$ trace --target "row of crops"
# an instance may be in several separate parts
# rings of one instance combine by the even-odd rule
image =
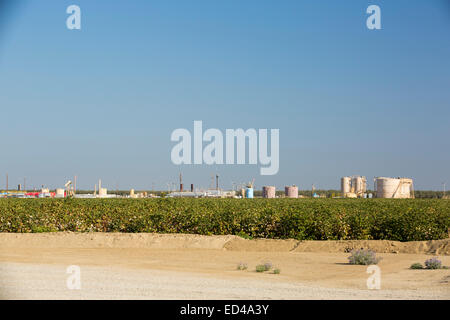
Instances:
[[[62,231],[85,232],[128,232],[187,233],[209,235],[222,235],[231,234],[254,238],[292,238],[300,240],[373,239],[384,239],[405,241],[438,239],[447,238],[450,226],[450,200],[420,199],[397,200],[389,199],[135,199],[0,199],[0,232],[53,232]]]

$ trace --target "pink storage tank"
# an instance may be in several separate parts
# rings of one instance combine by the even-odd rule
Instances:
[[[286,186],[285,189],[285,196],[289,198],[298,198],[298,187],[296,186]]]
[[[276,190],[274,186],[263,186],[262,191],[263,198],[275,198],[275,196]]]

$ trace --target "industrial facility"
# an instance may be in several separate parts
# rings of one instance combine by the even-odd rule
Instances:
[[[362,176],[354,176],[350,177],[346,176],[341,178],[341,190],[342,194],[344,197],[353,198],[362,197],[366,194],[367,188],[367,182],[366,177]]]
[[[413,180],[410,178],[399,178],[379,177],[374,178],[374,190],[376,198],[400,198],[404,199],[409,198],[414,198]],[[349,177],[347,176],[341,178],[341,192],[343,197],[353,198],[370,197],[372,194],[367,193],[367,179],[363,176],[353,176]]]
[[[254,190],[254,186],[255,178],[251,182],[239,184],[232,183],[233,187],[232,190],[224,190],[219,187],[219,175],[215,174],[211,175],[211,186],[207,189],[195,189],[194,184],[190,183],[190,190],[185,191],[181,173],[179,174],[179,189],[175,190],[176,183],[168,183],[169,189],[165,192],[150,193],[144,192],[136,192],[133,188],[128,193],[123,191],[109,194],[108,189],[103,186],[101,179],[95,184],[93,193],[80,192],[76,193],[76,175],[73,180],[67,181],[63,187],[55,189],[51,191],[43,186],[40,191],[27,191],[19,184],[17,190],[8,190],[8,175],[6,175],[6,191],[0,192],[0,197],[19,198],[63,198],[67,197],[82,198],[149,198],[162,197],[179,198],[183,197],[190,198],[244,198],[251,199],[255,197]],[[402,199],[415,198],[413,179],[407,178],[375,177],[373,190],[368,192],[367,183],[367,177],[359,175],[341,177],[340,188],[341,193],[317,194],[313,184],[311,194],[306,195],[305,191],[301,191],[299,196],[299,189],[296,185],[284,186],[284,194],[281,192],[277,193],[275,186],[267,185],[262,186],[262,191],[260,195],[257,191],[255,196],[269,199],[280,198],[297,198],[310,197],[317,198],[321,197],[346,198],[383,198]],[[445,183],[444,188],[443,198],[445,198]],[[173,184],[173,188],[169,187]]]

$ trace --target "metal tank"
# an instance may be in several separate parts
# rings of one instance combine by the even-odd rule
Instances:
[[[354,176],[352,180],[352,185],[354,188],[354,192],[357,194],[361,194],[366,192],[366,178],[362,176]]]
[[[350,193],[351,189],[351,178],[349,177],[342,177],[341,180],[341,191],[345,196],[345,194]]]
[[[276,189],[275,186],[263,186],[262,190],[262,194],[263,198],[275,198],[276,193]]]
[[[99,191],[99,197],[106,197],[107,193],[107,189],[105,188],[100,188]]]
[[[55,197],[60,198],[64,198],[65,194],[65,190],[60,188],[59,188],[55,190],[57,191],[56,192]]]
[[[298,187],[296,186],[286,186],[285,189],[285,196],[289,198],[298,198]]]
[[[377,198],[412,198],[411,194],[413,182],[413,180],[408,178],[396,178],[380,177],[376,177],[376,194]]]
[[[253,188],[248,187],[246,190],[245,195],[246,198],[253,198]]]

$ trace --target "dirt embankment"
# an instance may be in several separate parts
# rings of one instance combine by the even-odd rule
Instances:
[[[278,252],[327,252],[331,253],[348,252],[353,249],[364,248],[370,249],[378,253],[395,253],[428,254],[450,255],[450,239],[423,241],[404,242],[384,240],[367,240],[307,241],[267,239],[258,239],[250,240],[231,235],[227,236],[208,236],[184,234],[104,233],[79,233],[62,232],[58,233],[36,233],[32,234],[0,233],[0,247],[9,248],[19,248],[23,247],[32,248],[56,248],[60,247],[73,248],[136,248],[177,249],[187,248],[192,249],[223,249],[229,251]]]

